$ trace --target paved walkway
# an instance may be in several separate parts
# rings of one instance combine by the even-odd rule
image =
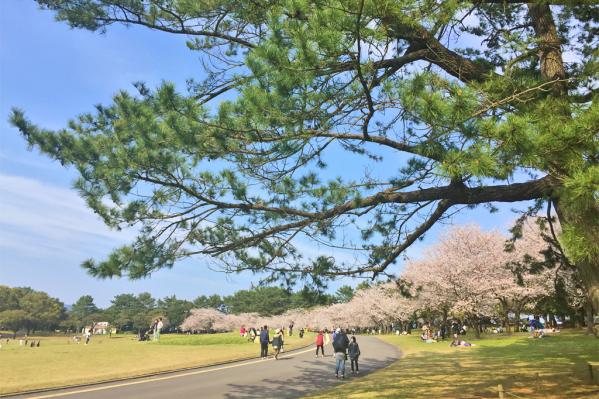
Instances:
[[[46,399],[51,398],[89,399],[109,398],[130,399],[222,398],[297,398],[316,391],[328,388],[343,382],[334,377],[334,361],[332,357],[332,348],[329,344],[327,357],[314,358],[314,348],[299,350],[281,355],[278,362],[271,358],[264,360],[259,359],[145,378],[128,380],[117,382],[29,395],[20,395],[12,398]],[[360,372],[359,376],[353,376],[349,371],[349,360],[346,369],[346,381],[361,377],[365,374],[389,365],[400,356],[397,348],[374,337],[357,337],[361,349]]]

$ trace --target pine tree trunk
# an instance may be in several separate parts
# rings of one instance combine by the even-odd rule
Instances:
[[[472,329],[474,330],[475,336],[478,339],[480,339],[480,322],[478,319],[474,318],[475,319],[470,319],[472,320],[470,324]]]
[[[599,260],[596,256],[592,258],[579,259],[575,263],[579,277],[585,288],[588,297],[594,309],[599,309]],[[555,202],[558,217],[561,225],[565,228],[582,224],[589,220],[599,220],[599,210],[589,208],[580,215],[572,215],[572,213],[564,210],[560,205],[559,200]],[[589,229],[588,234],[590,236],[583,238],[586,243],[595,243],[599,242],[599,229]]]
[[[585,314],[586,334],[589,335],[596,335],[596,333],[594,327],[594,313],[592,304],[589,300],[585,305]]]
[[[551,95],[556,98],[562,98],[568,95],[567,85],[565,80],[567,76],[562,56],[561,41],[556,28],[550,6],[544,3],[538,2],[528,4],[529,14],[538,43],[538,54],[540,62],[540,70],[542,77],[548,81],[554,81]],[[571,227],[587,226],[599,220],[599,208],[596,204],[574,207],[557,197],[555,201],[556,208],[561,225],[565,229]],[[574,262],[594,308],[599,310],[599,257],[596,250],[592,255],[583,259],[578,259]],[[576,230],[584,235],[583,240],[589,245],[595,245],[599,240],[599,228],[587,228],[583,233],[580,228]],[[558,164],[554,164],[552,174],[558,182],[563,176],[569,173]],[[571,118],[571,111],[568,107],[564,107],[563,112],[564,118]],[[556,195],[559,195],[560,188],[556,188]]]
[[[548,322],[549,320],[550,327],[554,328],[558,325],[557,324],[554,314],[550,313],[549,315],[548,313]]]

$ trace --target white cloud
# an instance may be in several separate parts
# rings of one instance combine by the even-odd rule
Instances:
[[[29,256],[35,255],[40,256],[50,254],[61,257],[75,255],[94,256],[118,245],[130,241],[133,237],[134,231],[124,231],[120,232],[108,229],[103,223],[87,206],[74,190],[53,186],[32,178],[4,174],[0,173],[0,212],[3,216],[0,220],[0,246],[13,251],[20,255]]]

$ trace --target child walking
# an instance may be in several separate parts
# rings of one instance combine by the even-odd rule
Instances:
[[[351,370],[352,374],[356,374],[359,373],[358,358],[359,360],[360,353],[360,349],[355,336],[352,336],[351,341],[348,347],[348,355],[350,359],[351,363]],[[355,369],[354,371],[354,367],[355,365]]]

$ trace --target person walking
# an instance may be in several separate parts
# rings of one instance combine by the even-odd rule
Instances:
[[[319,350],[320,349],[322,353],[322,356],[325,357],[324,348],[324,336],[323,331],[319,331],[317,336],[316,339],[316,353],[315,357],[318,358]]]
[[[329,345],[331,341],[330,338],[329,333],[327,329],[325,329],[324,334],[324,345],[327,346]]]
[[[352,374],[358,374],[359,372],[358,360],[360,355],[360,349],[355,336],[352,336],[351,341],[348,347],[348,355],[350,360],[351,370]],[[354,371],[354,367],[355,365],[355,369]]]
[[[268,346],[270,342],[268,327],[265,325],[261,331],[260,335],[261,355],[262,359],[266,359],[268,355]]]
[[[91,328],[92,327],[86,327],[85,330],[85,335],[84,333],[85,339],[85,345],[88,345],[90,341],[92,333]]]
[[[341,376],[343,380],[345,377],[345,365],[347,354],[347,349],[349,345],[349,340],[346,334],[339,328],[337,328],[335,336],[335,340],[333,341],[334,355],[336,363],[335,374],[337,379]]]
[[[279,330],[276,330],[275,335],[272,340],[272,344],[275,354],[274,356],[275,360],[278,360],[278,356],[282,349],[283,345],[283,333],[281,329],[277,329]]]

